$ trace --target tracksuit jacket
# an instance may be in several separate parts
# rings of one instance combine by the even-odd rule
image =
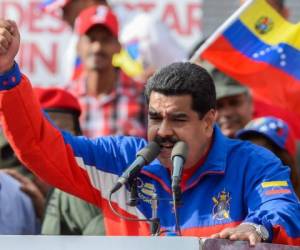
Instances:
[[[20,73],[17,63],[11,70],[0,77],[0,105],[1,123],[7,137],[19,158],[36,174],[51,184],[63,190],[95,204],[102,209],[105,219],[105,229],[107,235],[150,235],[150,224],[146,221],[128,221],[119,217],[112,212],[108,203],[110,191],[119,177],[134,160],[137,152],[148,143],[142,138],[119,136],[112,136],[93,139],[73,136],[56,128],[43,114],[38,101],[35,97],[28,79]],[[204,162],[187,181],[181,195],[181,204],[178,209],[179,219],[182,235],[205,237],[218,232],[227,227],[234,227],[244,221],[252,222],[264,225],[270,233],[269,241],[286,244],[300,245],[300,207],[289,177],[290,173],[289,168],[283,165],[271,152],[247,142],[230,139],[222,135],[219,128],[215,125],[212,145]],[[152,217],[151,198],[155,193],[159,199],[157,213],[162,230],[174,231],[175,222],[170,185],[170,173],[164,168],[157,159],[143,168],[137,178],[137,187],[139,202],[135,208],[127,204],[130,194],[128,187],[124,186],[111,196],[113,206],[121,215],[133,218],[146,219]]]

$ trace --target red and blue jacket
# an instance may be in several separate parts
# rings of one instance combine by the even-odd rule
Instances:
[[[83,137],[76,137],[57,129],[43,114],[38,101],[35,97],[28,79],[20,73],[16,63],[12,70],[0,76],[0,112],[1,122],[7,137],[16,153],[26,166],[43,179],[53,185],[63,190],[95,204],[101,208],[104,214],[107,235],[150,235],[150,225],[146,222],[125,221],[111,212],[108,204],[109,194],[117,179],[134,160],[136,153],[148,143],[142,138],[119,136],[112,136],[90,139]],[[252,222],[264,225],[270,232],[270,241],[285,244],[300,245],[300,206],[289,179],[290,171],[271,152],[247,142],[230,139],[222,135],[219,128],[215,125],[213,142],[209,152],[204,162],[186,182],[182,194],[182,204],[179,208],[179,218],[182,235],[205,237],[218,232],[227,227],[235,226],[244,221]],[[151,218],[152,214],[150,200],[153,194],[157,194],[159,201],[157,213],[163,230],[174,231],[175,220],[173,211],[172,198],[170,187],[170,173],[156,160],[144,167],[138,177],[138,195],[141,200],[136,207],[131,207],[126,204],[130,193],[125,186],[112,195],[113,206],[121,214],[129,217],[142,219]]]

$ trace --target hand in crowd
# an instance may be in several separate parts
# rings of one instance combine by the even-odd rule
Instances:
[[[2,169],[1,171],[11,176],[20,182],[21,186],[21,188],[20,189],[30,197],[32,201],[38,218],[42,218],[44,213],[45,205],[45,197],[37,186],[32,180],[18,172],[17,170],[13,169]]]
[[[254,227],[250,225],[242,224],[234,228],[226,228],[220,232],[212,235],[211,237],[214,238],[218,238],[234,240],[248,240],[250,244],[250,246],[253,246],[258,243],[262,241],[261,237],[258,235]]]
[[[0,73],[3,73],[7,71],[12,67],[14,63],[14,59],[19,49],[20,43],[20,36],[16,23],[12,21],[0,19]]]

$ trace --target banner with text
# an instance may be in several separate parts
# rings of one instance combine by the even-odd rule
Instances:
[[[64,82],[64,73],[61,66],[64,61],[65,54],[71,37],[71,31],[67,25],[62,22],[58,16],[43,13],[39,7],[41,1],[37,0],[0,0],[0,18],[8,18],[16,21],[21,33],[21,49],[17,56],[17,60],[22,70],[31,80],[34,85],[45,86],[63,86],[67,83]],[[195,43],[201,39],[202,29],[202,0],[143,0],[112,0],[112,4],[119,4],[128,10],[137,11],[144,11],[156,17],[159,17],[171,29],[173,34],[181,45],[187,50],[191,49]]]

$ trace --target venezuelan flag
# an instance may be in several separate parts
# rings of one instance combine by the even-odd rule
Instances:
[[[288,185],[287,181],[270,181],[268,182],[263,182],[261,185],[264,190],[264,194],[268,196],[273,195],[288,194],[292,193],[292,192],[288,186]]]
[[[139,54],[137,44],[133,43],[135,44],[131,44],[124,46],[124,47],[119,54],[116,54],[113,58],[113,65],[120,68],[129,76],[133,78],[140,76],[143,72],[144,68],[139,57]]]
[[[300,118],[300,24],[293,24],[288,22],[281,16],[264,0],[253,0],[247,2],[230,18],[212,36],[196,53],[191,60],[194,61],[198,58],[202,58],[209,61],[222,71],[228,75],[251,88],[255,97],[269,104],[277,106],[281,109],[296,113]]]

